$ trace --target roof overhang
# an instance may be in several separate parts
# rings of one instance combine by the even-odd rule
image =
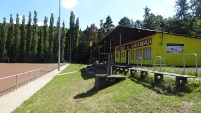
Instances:
[[[141,39],[152,35],[156,34],[156,31],[152,30],[143,29],[135,28],[120,26],[115,27],[112,31],[111,31],[102,39],[97,43],[99,46],[104,45],[104,42],[108,47],[110,44],[110,39],[111,41],[112,46],[116,46],[120,45],[120,35],[121,37],[121,44],[123,44],[133,41]]]

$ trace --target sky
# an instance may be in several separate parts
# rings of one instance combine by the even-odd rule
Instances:
[[[61,0],[61,3],[59,4],[59,0],[0,0],[1,5],[0,10],[0,23],[4,22],[2,21],[5,16],[8,23],[9,21],[10,17],[10,13],[15,21],[17,12],[20,16],[20,23],[21,21],[22,15],[25,15],[25,20],[27,24],[28,22],[28,16],[30,11],[32,15],[32,19],[34,16],[34,11],[36,10],[38,14],[37,16],[38,18],[38,25],[43,25],[44,17],[47,16],[48,18],[48,24],[49,22],[51,13],[55,14],[54,15],[54,22],[56,26],[57,19],[59,16],[59,6],[60,4],[61,10],[61,22],[65,21],[65,24],[66,28],[69,28],[70,11],[74,12],[76,18],[79,18],[79,23],[80,27],[83,31],[86,27],[92,25],[90,24],[95,24],[98,28],[101,18],[105,22],[107,16],[109,15],[111,18],[115,26],[117,25],[121,18],[126,17],[130,18],[128,19],[133,19],[134,21],[138,19],[142,20],[143,18],[144,13],[144,9],[146,6],[152,10],[150,12],[155,14],[159,14],[166,18],[171,17],[176,14],[175,9],[175,0]]]

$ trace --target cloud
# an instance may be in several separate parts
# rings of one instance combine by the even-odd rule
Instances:
[[[62,0],[62,4],[61,2],[62,7],[63,7],[67,9],[71,9],[77,5],[78,4],[78,0]]]
[[[156,15],[163,15],[161,16],[165,17],[167,16],[167,12],[165,11],[166,10],[160,7],[156,7],[151,9],[150,13],[152,13]]]
[[[42,22],[37,22],[38,27],[39,26],[43,26],[45,24]]]

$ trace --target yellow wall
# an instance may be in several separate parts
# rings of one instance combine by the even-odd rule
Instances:
[[[201,51],[199,49],[199,45],[201,45],[201,40],[199,39],[187,37],[182,36],[178,36],[169,34],[164,34],[163,43],[164,44],[160,45],[161,41],[161,33],[157,33],[156,36],[157,39],[160,39],[156,41],[156,44],[154,44],[159,46],[155,46],[155,54],[156,56],[159,55],[162,57],[167,59],[169,64],[170,65],[179,66],[183,66],[183,60],[184,54],[189,53],[196,53],[198,57],[198,64],[201,66],[201,60],[199,60],[199,59],[201,56]],[[167,43],[180,44],[184,44],[184,49],[183,53],[167,53]],[[189,66],[193,66],[195,65],[195,61],[194,56],[186,56],[186,65]]]
[[[168,34],[164,34],[163,37],[163,41],[162,38],[162,34],[160,33],[155,33],[157,34],[138,40],[136,40],[132,42],[126,44],[122,44],[122,46],[124,46],[136,42],[150,38],[152,42],[152,44],[150,45],[134,48],[130,48],[122,50],[123,55],[121,59],[122,63],[126,63],[126,58],[127,58],[126,54],[128,50],[130,53],[130,64],[137,64],[137,60],[136,55],[137,49],[138,49],[142,48],[142,52],[143,64],[153,65],[153,60],[155,57],[156,56],[160,56],[163,58],[162,63],[165,64],[166,62],[166,58],[168,61],[168,65],[173,66],[183,66],[183,60],[184,54],[189,53],[196,53],[198,57],[198,65],[201,66],[201,58],[200,60],[201,54],[201,50],[199,50],[199,46],[201,45],[201,40],[199,39],[181,36],[174,35]],[[184,49],[183,53],[167,53],[167,44],[182,44],[184,45]],[[195,61],[194,56],[187,56],[186,59],[186,66],[193,66],[195,65]],[[149,47],[151,47],[151,59],[147,60],[144,59],[144,51],[143,49]],[[116,58],[116,53],[115,55],[115,62],[120,62],[120,54],[118,58]],[[134,60],[131,59],[131,51],[134,50]],[[116,48],[119,46],[115,47],[115,53],[118,52]],[[157,58],[156,63],[159,63],[159,61]],[[125,57],[124,55],[125,53]]]

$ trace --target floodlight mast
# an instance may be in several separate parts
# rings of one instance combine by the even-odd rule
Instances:
[[[61,32],[60,25],[60,0],[59,1],[59,31],[58,44],[59,42],[58,46],[59,44],[58,51],[58,71],[60,71],[60,39],[61,35],[60,30]]]

